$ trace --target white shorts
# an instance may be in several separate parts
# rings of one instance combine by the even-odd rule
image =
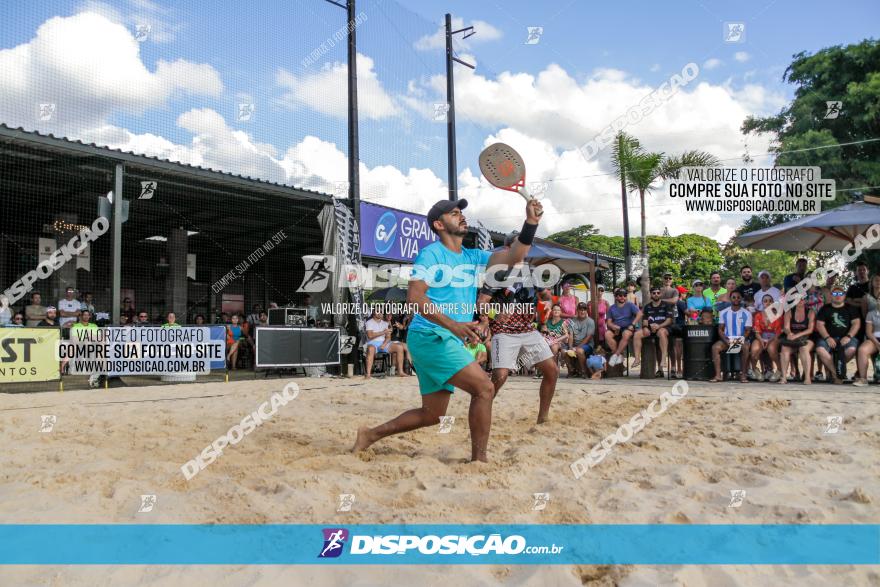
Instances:
[[[491,358],[492,368],[515,370],[520,366],[531,367],[542,361],[554,357],[550,347],[542,335],[536,331],[514,334],[502,333],[494,334],[491,339],[492,349]]]

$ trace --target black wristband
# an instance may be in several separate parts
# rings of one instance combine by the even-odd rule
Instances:
[[[520,242],[525,245],[531,245],[535,236],[537,230],[538,224],[531,224],[525,221],[521,230],[517,237]]]

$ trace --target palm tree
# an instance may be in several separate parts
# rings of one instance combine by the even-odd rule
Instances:
[[[629,158],[625,163],[627,187],[633,191],[638,191],[640,196],[641,220],[641,254],[643,258],[647,258],[645,194],[650,192],[656,187],[654,183],[658,180],[664,180],[674,176],[684,167],[718,166],[720,162],[714,155],[698,150],[687,151],[679,155],[668,156],[663,153],[651,152],[646,152],[639,146],[629,154]],[[650,276],[647,262],[641,277],[641,286],[643,303],[649,299]],[[636,146],[640,144],[634,139]]]
[[[642,150],[637,138],[620,131],[617,135],[612,146],[611,163],[621,183],[623,200],[622,204],[623,218],[625,267],[624,284],[630,279],[630,258],[628,208],[628,203],[626,197],[626,169],[631,166],[631,159]]]

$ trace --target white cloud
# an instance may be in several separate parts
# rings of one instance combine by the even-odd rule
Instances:
[[[745,62],[749,60],[750,56],[747,52],[741,51],[734,53],[734,59],[739,62]]]
[[[721,65],[722,65],[722,60],[715,58],[711,58],[706,60],[703,65],[703,69],[708,70],[715,69]]]
[[[451,20],[452,30],[459,30],[465,28],[465,26],[473,26],[476,33],[466,39],[462,39],[463,33],[454,36],[456,46],[467,48],[476,43],[493,41],[500,39],[502,35],[501,31],[485,21],[477,20],[472,21],[469,25],[465,25],[463,19],[459,17],[453,17]],[[441,49],[445,49],[445,24],[442,24],[433,34],[423,36],[414,43],[414,48],[423,51]]]
[[[347,117],[347,67],[344,63],[335,62],[325,64],[320,71],[298,75],[280,68],[276,76],[276,83],[287,91],[276,102],[282,106],[291,109],[296,109],[304,106],[327,115],[343,118]],[[374,69],[373,59],[361,54],[357,54],[359,115],[366,119],[380,119],[399,115],[401,110],[394,100],[383,88]]]
[[[68,17],[53,17],[39,27],[33,39],[12,49],[0,50],[0,119],[9,125],[66,135],[76,129],[100,127],[109,116],[116,112],[140,114],[149,109],[163,106],[177,93],[218,97],[224,88],[219,75],[210,65],[197,64],[180,59],[173,62],[158,60],[155,72],[149,71],[140,58],[140,45],[125,27],[92,11]],[[38,103],[55,103],[57,108],[55,119],[48,122],[40,122],[35,115]]]
[[[146,25],[150,27],[150,31],[145,42],[158,43],[168,43],[174,41],[176,37],[184,28],[183,19],[174,18],[170,9],[163,7],[149,0],[129,0],[117,1],[115,6],[101,0],[85,0],[79,4],[78,12],[92,12],[101,14],[110,20],[117,23],[122,24],[132,31],[139,25]]]
[[[650,71],[652,72],[656,72],[660,70],[661,68],[660,64],[656,63],[650,67]]]

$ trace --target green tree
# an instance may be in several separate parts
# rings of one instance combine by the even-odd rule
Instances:
[[[825,48],[812,55],[803,52],[796,54],[784,74],[783,80],[797,85],[794,99],[776,115],[765,117],[747,117],[742,126],[742,133],[770,133],[775,137],[771,150],[778,153],[775,165],[820,166],[823,178],[836,180],[837,189],[860,188],[867,186],[880,186],[880,141],[859,142],[880,137],[880,40],[866,40],[857,44]],[[826,118],[828,100],[843,102],[837,118]],[[827,208],[849,202],[848,192],[839,193],[834,203],[825,202],[822,207]]]
[[[716,166],[720,163],[716,157],[708,153],[696,150],[687,151],[679,155],[668,156],[661,152],[647,152],[641,145],[639,140],[620,131],[612,151],[612,165],[619,177],[624,177],[628,190],[639,192],[640,204],[641,230],[640,234],[641,254],[643,258],[649,254],[649,246],[646,236],[646,218],[645,195],[653,190],[657,181],[677,174],[683,167]],[[643,299],[648,299],[652,264],[651,260],[641,276],[641,286]]]

